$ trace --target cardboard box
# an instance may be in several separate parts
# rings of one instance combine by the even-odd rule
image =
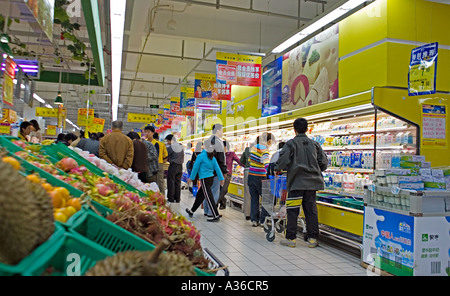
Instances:
[[[413,162],[425,162],[425,156],[423,155],[404,155],[400,157],[401,162],[402,161]]]
[[[436,182],[424,182],[424,185],[425,189],[430,190],[446,190],[446,183]]]
[[[400,161],[400,167],[403,168],[421,168],[422,166],[422,162],[406,161]]]
[[[422,168],[418,170],[420,171],[419,172],[421,176],[432,176],[432,173],[430,168]]]
[[[399,188],[403,189],[416,190],[423,190],[425,189],[423,181],[419,183],[405,183],[399,184]]]

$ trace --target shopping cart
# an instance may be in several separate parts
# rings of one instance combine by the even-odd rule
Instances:
[[[271,242],[275,239],[275,230],[279,233],[283,233],[286,223],[286,199],[287,195],[286,180],[286,176],[281,175],[281,176],[270,177],[270,179],[264,180],[262,182],[262,193],[261,206],[266,210],[269,215],[265,219],[263,226],[266,233],[266,239]]]

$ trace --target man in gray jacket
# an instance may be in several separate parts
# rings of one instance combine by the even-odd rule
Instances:
[[[298,118],[294,122],[295,137],[287,142],[280,152],[279,158],[275,166],[275,171],[287,170],[287,186],[288,196],[286,202],[287,216],[286,239],[279,242],[283,245],[291,247],[296,247],[297,222],[301,204],[304,212],[306,223],[306,234],[309,247],[316,247],[319,232],[317,208],[316,203],[316,190],[324,190],[324,182],[322,172],[326,170],[328,162],[326,154],[323,151],[319,143],[307,137],[306,133],[308,126],[307,120],[303,118]]]

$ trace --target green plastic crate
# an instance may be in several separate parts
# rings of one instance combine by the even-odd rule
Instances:
[[[73,158],[79,165],[83,165],[91,172],[99,176],[103,176],[108,173],[106,173],[102,170],[84,158],[74,151],[69,148],[64,144],[61,143],[46,145],[41,150],[47,155],[53,156],[57,161],[67,157]]]
[[[93,212],[86,211],[73,223],[69,229],[69,232],[76,233],[105,248],[115,253],[129,251],[129,250],[146,251],[151,251],[156,247],[152,244],[124,229],[104,218],[99,216]],[[210,276],[214,275],[205,272],[197,268],[195,268],[197,275],[202,276]]]
[[[99,261],[104,259],[109,256],[114,256],[113,252],[108,250],[76,233],[64,232],[64,234],[42,253],[40,257],[35,260],[33,264],[29,266],[23,274],[25,276],[34,276],[47,275],[52,276],[83,275]],[[79,270],[79,274],[75,273]]]
[[[363,201],[361,201],[351,198],[334,198],[333,200],[333,204],[334,204],[350,208],[362,210],[364,208],[363,203]]]
[[[69,229],[69,231],[77,233],[115,253],[131,250],[154,250],[154,245],[134,235],[130,232],[120,227],[103,217],[99,216],[93,212],[89,211],[85,211],[83,214],[78,216],[76,221],[73,222]]]
[[[93,207],[104,217],[105,217],[113,212],[113,210],[99,203],[94,200],[92,200],[90,201]],[[93,212],[96,212],[89,206],[87,206],[87,209]]]
[[[55,222],[55,229],[54,233],[50,236],[48,240],[39,246],[17,264],[15,265],[9,265],[0,263],[0,276],[10,276],[23,275],[30,265],[31,265],[42,256],[44,252],[63,236],[66,231],[61,225]]]
[[[96,175],[101,176],[107,176],[114,182],[125,187],[129,191],[137,192],[141,196],[145,196],[146,194],[128,184],[119,178],[108,173],[99,168],[76,152],[69,148],[65,145],[61,143],[49,145],[43,147],[43,151],[48,155],[53,155],[58,161],[66,157],[70,157],[77,161],[78,165],[84,165],[88,170]]]
[[[21,158],[11,153],[8,153],[8,155],[13,157],[17,159],[21,164],[22,172],[26,175],[36,172],[42,178],[46,179],[48,183],[49,183],[53,186],[58,187],[64,187],[68,189],[71,195],[75,196],[76,197],[80,197],[83,193],[83,192],[67,183],[55,177],[51,174]]]

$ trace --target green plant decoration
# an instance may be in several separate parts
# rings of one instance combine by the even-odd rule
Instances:
[[[65,0],[56,0],[54,10],[54,23],[61,25],[61,38],[68,41],[72,43],[66,47],[72,54],[72,59],[80,62],[80,67],[86,67],[85,76],[86,80],[92,80],[96,79],[96,72],[94,64],[91,61],[86,52],[86,45],[80,40],[76,37],[75,32],[80,30],[80,25],[77,23],[72,23],[68,14],[64,6],[65,6],[71,3]],[[55,48],[55,54],[60,55],[56,52]]]

